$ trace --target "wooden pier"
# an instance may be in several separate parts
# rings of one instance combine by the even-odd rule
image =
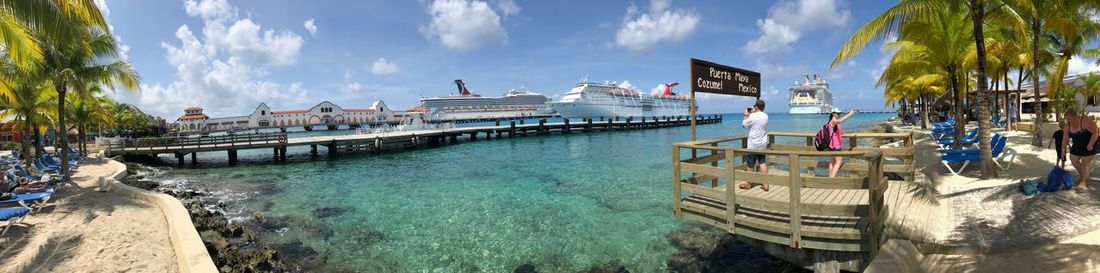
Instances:
[[[330,156],[346,153],[367,152],[377,152],[389,150],[408,149],[432,145],[454,144],[460,141],[473,141],[507,137],[519,137],[532,135],[565,134],[583,132],[642,129],[690,125],[691,120],[690,116],[671,117],[611,118],[587,119],[575,120],[565,119],[561,122],[550,123],[545,119],[541,119],[536,122],[527,123],[523,120],[515,120],[509,121],[497,120],[490,126],[390,132],[385,133],[288,138],[286,132],[270,133],[236,134],[220,136],[210,136],[147,138],[136,139],[132,141],[112,143],[106,147],[105,152],[107,156],[124,155],[143,155],[156,156],[162,154],[173,154],[181,165],[185,163],[185,158],[189,156],[193,164],[198,161],[197,152],[225,151],[230,164],[236,164],[238,150],[257,149],[272,149],[273,157],[276,161],[285,162],[287,147],[294,146],[309,146],[311,155],[317,157],[319,146],[325,147]],[[721,115],[697,116],[696,124],[719,123],[723,120]]]
[[[677,216],[717,227],[736,235],[776,257],[813,269],[817,272],[860,271],[865,268],[883,242],[885,225],[890,212],[883,198],[892,183],[891,179],[911,181],[913,176],[913,135],[906,133],[869,134],[848,134],[849,145],[840,151],[816,151],[812,144],[813,134],[770,133],[771,145],[765,150],[748,150],[745,137],[700,140],[673,144],[672,154],[673,210]],[[767,156],[768,174],[749,172],[740,157],[747,154],[763,154]],[[846,162],[837,177],[827,177],[829,157],[842,156]],[[745,190],[736,186],[741,181],[770,185],[770,192],[757,187]],[[888,139],[895,144],[891,147],[882,147],[879,142]]]

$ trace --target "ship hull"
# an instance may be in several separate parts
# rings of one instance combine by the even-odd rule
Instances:
[[[624,105],[616,106],[611,106],[588,104],[581,102],[554,102],[547,104],[553,109],[563,118],[586,118],[609,117],[661,117],[684,116],[689,115],[687,103],[683,103],[683,107],[653,107],[649,109],[645,109],[641,105],[629,106]]]
[[[789,114],[822,114],[829,113],[833,110],[832,107],[821,105],[816,105],[812,106],[789,106]]]

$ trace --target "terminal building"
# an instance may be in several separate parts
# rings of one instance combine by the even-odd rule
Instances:
[[[263,102],[248,115],[241,116],[212,118],[204,114],[202,107],[189,107],[184,110],[184,115],[180,116],[173,125],[174,132],[201,132],[224,131],[247,129],[300,127],[310,131],[315,126],[325,126],[331,130],[343,124],[353,128],[366,125],[405,123],[425,118],[427,109],[417,108],[406,111],[393,111],[382,101],[375,101],[370,107],[361,109],[343,108],[328,101],[324,101],[308,109],[302,110],[288,110],[274,111]]]

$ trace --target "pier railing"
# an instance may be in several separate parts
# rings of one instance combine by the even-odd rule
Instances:
[[[217,136],[189,137],[170,137],[140,138],[110,143],[108,147],[112,150],[118,150],[130,148],[143,149],[167,149],[217,147],[241,145],[264,144],[285,143],[287,139],[287,133],[263,133],[233,134]]]
[[[788,246],[793,249],[810,249],[847,252],[869,252],[873,255],[881,244],[885,222],[889,213],[883,199],[889,183],[885,174],[884,154],[911,155],[911,151],[871,149],[858,146],[842,151],[819,151],[787,144],[776,144],[765,150],[746,150],[746,137],[732,137],[678,143],[673,144],[673,210],[677,216],[722,228],[728,232],[767,242]],[[767,156],[768,174],[749,172],[740,156],[748,154],[762,154]],[[847,163],[837,177],[828,177],[827,160],[835,156],[842,157]],[[901,138],[905,134],[862,134],[855,138]],[[759,186],[748,190],[738,188],[740,182],[769,185],[771,189],[764,192]],[[804,137],[800,134],[774,133],[771,137]],[[825,162],[825,168],[818,168],[818,162]]]
[[[901,178],[906,181],[913,181],[915,173],[913,151],[915,136],[911,133],[845,133],[844,137],[847,141],[840,150],[845,151],[879,151],[883,157],[883,172],[893,179]],[[814,133],[796,133],[774,132],[768,134],[769,140],[769,148],[777,150],[798,151],[817,151],[813,146]],[[841,170],[866,171],[862,164],[845,164]],[[819,161],[805,161],[805,163],[814,165],[802,165],[817,168],[827,168],[827,163]]]

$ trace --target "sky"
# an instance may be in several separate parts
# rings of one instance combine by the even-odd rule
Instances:
[[[787,89],[805,73],[820,74],[831,86],[837,107],[884,110],[883,89],[873,84],[889,57],[876,43],[868,46],[862,53],[833,69],[828,68],[841,45],[855,29],[890,6],[892,1],[864,0],[702,1],[643,0],[629,1],[441,0],[362,0],[358,1],[220,0],[151,1],[143,0],[95,0],[104,11],[126,57],[142,76],[141,91],[117,90],[112,97],[173,121],[188,106],[201,106],[212,117],[246,115],[262,102],[277,110],[305,109],[326,100],[346,108],[363,108],[380,99],[395,109],[412,108],[421,97],[444,96],[457,91],[451,81],[461,78],[474,93],[495,97],[511,89],[525,88],[556,99],[580,80],[625,82],[648,93],[665,82],[689,82],[689,58],[697,58],[762,73],[762,97],[768,104],[768,112],[786,112]],[[737,112],[752,104],[749,98],[699,94],[701,113]],[[1094,64],[1078,60],[1070,65],[1073,72],[1097,69]]]

